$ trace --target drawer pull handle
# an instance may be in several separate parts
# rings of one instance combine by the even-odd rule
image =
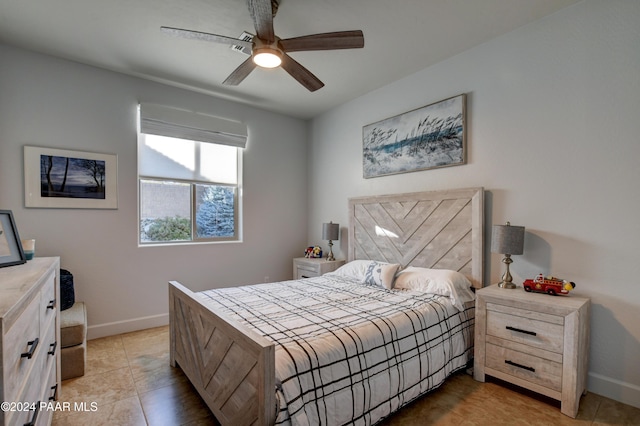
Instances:
[[[36,422],[39,412],[40,401],[38,401],[36,407],[35,405],[33,416],[30,422],[24,424],[24,426],[33,426],[37,423]]]
[[[31,359],[37,347],[39,342],[39,338],[35,338],[34,340],[28,342],[27,344],[32,347],[26,352],[21,354],[21,357],[24,358]]]
[[[50,388],[53,392],[53,395],[49,397],[49,401],[52,401],[57,399],[57,395],[58,383]]]
[[[524,330],[509,326],[506,326],[506,329],[509,330],[521,333],[530,335],[535,336],[537,335],[537,333],[532,331]]]
[[[54,299],[49,301],[49,305],[47,305],[47,309],[53,309],[51,310],[55,309],[56,305],[56,299]]]
[[[527,370],[533,372],[535,372],[535,368],[522,365],[509,360],[505,360],[505,363],[513,366]]]
[[[54,356],[55,354],[56,349],[57,345],[57,341],[50,344],[50,350],[46,353],[49,355],[50,355]]]

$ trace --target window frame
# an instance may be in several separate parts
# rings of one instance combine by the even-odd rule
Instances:
[[[138,246],[142,247],[193,244],[208,244],[231,243],[242,242],[242,228],[241,223],[242,213],[242,159],[243,148],[235,147],[236,151],[236,163],[237,184],[222,183],[206,180],[171,178],[164,178],[156,176],[150,176],[140,175],[138,170],[138,210],[137,214],[138,240]],[[142,228],[141,230],[142,219],[141,215],[142,211],[142,187],[142,180],[148,181],[167,182],[173,182],[186,184],[190,184],[190,206],[191,236],[191,240],[156,241],[142,241]],[[197,237],[197,225],[196,221],[197,211],[196,207],[197,201],[196,194],[198,185],[231,187],[235,188],[234,195],[234,236],[230,237]],[[138,145],[144,142],[145,133],[139,131],[138,140]]]

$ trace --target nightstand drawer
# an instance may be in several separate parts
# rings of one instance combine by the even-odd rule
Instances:
[[[487,343],[486,348],[486,367],[490,368],[547,388],[560,392],[562,387],[562,364],[517,351]]]
[[[487,314],[486,333],[503,339],[558,353],[563,353],[564,345],[564,318],[558,316],[523,310],[519,310],[506,306],[491,303],[487,303]]]
[[[306,265],[298,265],[297,270],[297,275],[294,279],[300,279],[305,278],[316,277],[320,275],[319,268],[311,267],[306,267]]]

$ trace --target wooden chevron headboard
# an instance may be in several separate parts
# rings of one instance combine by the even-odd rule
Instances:
[[[451,269],[465,274],[476,288],[483,287],[483,254],[484,240],[483,201],[484,193],[483,188],[460,189],[355,198],[349,200],[348,260],[368,259],[400,264],[404,267],[411,265],[430,268]]]

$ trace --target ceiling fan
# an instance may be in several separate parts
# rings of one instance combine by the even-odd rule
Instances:
[[[239,66],[222,82],[226,85],[239,85],[251,72],[257,66],[268,68],[274,68],[280,66],[308,90],[313,92],[323,87],[324,83],[308,70],[288,55],[288,52],[361,48],[365,46],[363,34],[360,30],[323,33],[285,39],[281,39],[274,34],[273,21],[279,5],[279,0],[247,0],[248,7],[254,23],[256,34],[252,41],[246,41],[231,37],[163,26],[160,28],[163,32],[177,36],[193,39],[216,42],[251,49],[252,55]]]

